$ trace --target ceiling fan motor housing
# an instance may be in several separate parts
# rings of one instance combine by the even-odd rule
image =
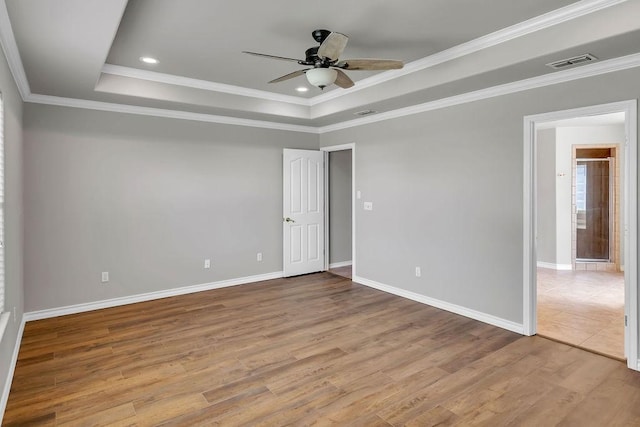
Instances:
[[[299,61],[300,64],[313,66],[316,68],[327,68],[333,65],[337,61],[332,61],[327,58],[321,58],[318,54],[319,46],[315,46],[310,48],[305,51],[305,61]]]
[[[308,65],[315,65],[322,62],[322,60],[317,54],[319,47],[320,46],[315,46],[310,48],[305,51],[305,64]]]
[[[331,32],[331,31],[323,29],[317,29],[312,32],[312,36],[316,42],[321,43],[328,37]]]

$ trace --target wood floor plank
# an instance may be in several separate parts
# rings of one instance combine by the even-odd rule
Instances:
[[[405,424],[408,427],[421,427],[440,426],[453,425],[457,423],[459,418],[456,414],[440,406],[437,406],[419,415]]]
[[[301,424],[301,420],[310,417],[310,414],[327,406],[332,402],[340,399],[346,393],[325,380],[305,383],[299,387],[289,389],[286,393],[277,394],[278,402],[276,411],[271,408],[270,413],[255,421],[255,425],[265,426]]]
[[[583,395],[566,389],[561,387],[555,386],[538,401],[536,405],[532,405],[522,411],[512,420],[512,424],[525,427],[537,427],[543,425],[557,425],[562,422],[570,414],[575,411],[578,405],[583,400]]]
[[[519,381],[510,382],[508,388],[499,396],[487,401],[464,416],[460,418],[460,424],[471,426],[480,425],[508,425],[513,423],[513,419],[517,417],[520,413],[537,404],[539,400],[553,390],[553,386],[534,374],[531,374]]]
[[[3,425],[60,425],[171,426],[254,425],[258,426],[311,425],[387,426],[472,425],[587,425],[591,422],[636,426],[640,420],[640,374],[627,369],[623,363],[539,337],[527,337],[373,289],[327,272],[292,278],[285,278],[31,322],[26,325]]]
[[[92,426],[112,426],[117,423],[123,422],[128,423],[129,420],[136,415],[135,410],[132,403],[127,403],[116,406],[113,406],[103,410],[88,412],[84,412],[81,416],[75,417],[61,417],[56,416],[56,426],[81,426],[85,425]]]
[[[14,421],[4,422],[7,420],[4,420],[2,425],[6,427],[31,427],[40,426],[38,427],[47,426],[56,426],[56,415],[54,411],[49,413],[43,413],[32,417],[29,413],[26,413],[19,418],[19,421]]]
[[[142,426],[154,426],[178,417],[209,406],[207,401],[201,393],[185,393],[184,395],[171,397],[159,400],[155,400],[150,403],[146,401],[140,401],[134,404],[138,424]]]

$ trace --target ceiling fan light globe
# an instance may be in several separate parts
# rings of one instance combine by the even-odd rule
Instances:
[[[337,70],[330,68],[316,68],[306,71],[306,77],[309,83],[314,86],[318,87],[322,89],[325,87],[334,83],[337,77]]]

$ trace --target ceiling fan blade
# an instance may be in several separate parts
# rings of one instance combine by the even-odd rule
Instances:
[[[242,53],[263,57],[280,60],[286,61],[290,61],[298,63],[302,61],[297,59],[292,58],[277,56],[259,53],[246,51],[242,51]]]
[[[291,79],[304,74],[309,69],[307,68],[308,69],[299,70],[285,75],[268,82],[269,83],[276,83]]]
[[[340,69],[336,69],[337,73],[337,77],[334,83],[338,86],[342,88],[349,88],[354,86],[354,82],[341,70]]]
[[[318,56],[322,58],[326,58],[332,61],[337,61],[344,50],[346,46],[348,41],[348,37],[343,34],[335,32],[331,32],[324,41],[323,41],[318,50]]]
[[[385,70],[400,69],[404,66],[403,61],[383,59],[348,59],[339,62],[333,66],[349,70]]]

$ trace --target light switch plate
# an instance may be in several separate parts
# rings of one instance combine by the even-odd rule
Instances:
[[[364,202],[363,207],[364,205],[364,210],[372,211],[373,210],[373,206],[372,202]]]

